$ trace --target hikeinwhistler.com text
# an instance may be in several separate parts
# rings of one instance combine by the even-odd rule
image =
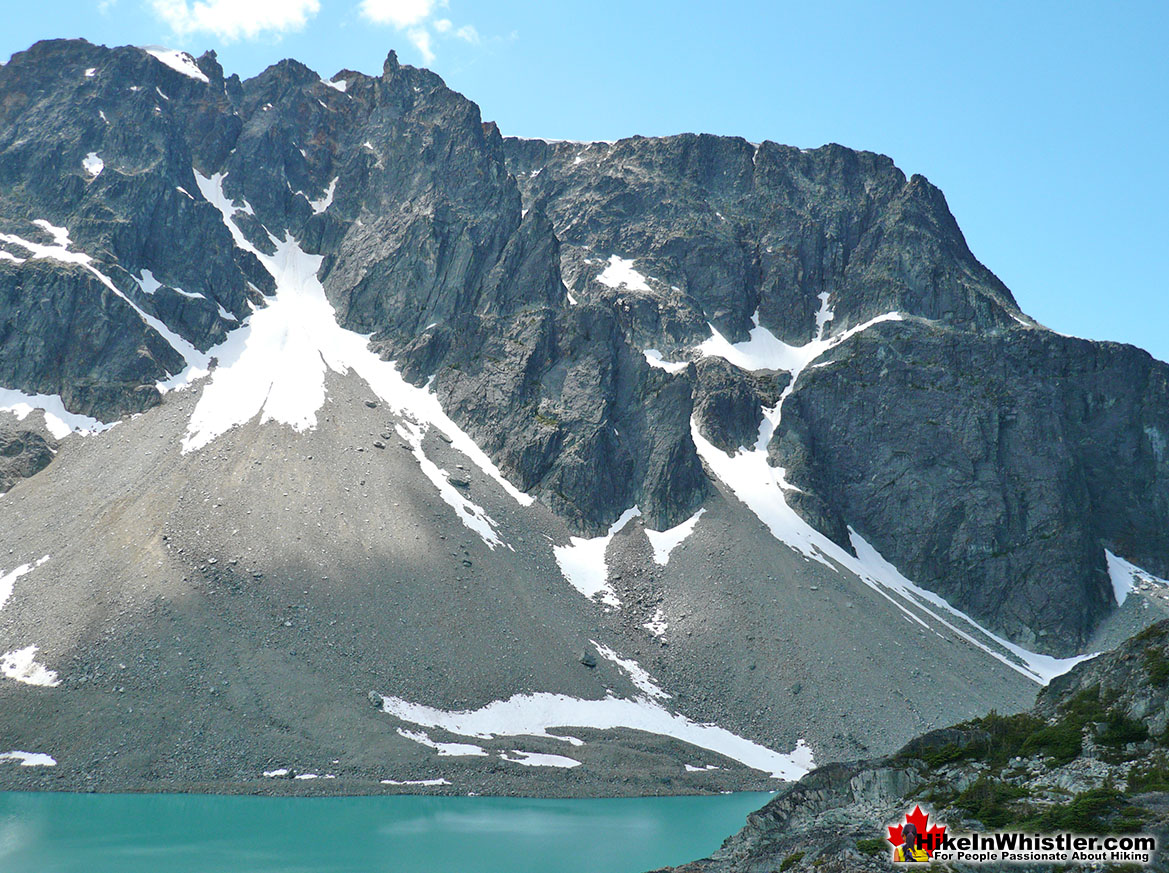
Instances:
[[[1150,835],[1084,835],[1067,833],[1047,834],[1027,834],[1019,832],[992,832],[994,833],[944,834],[934,841],[932,860],[971,863],[1101,862],[1145,865],[1150,864],[1157,849],[1157,839]]]

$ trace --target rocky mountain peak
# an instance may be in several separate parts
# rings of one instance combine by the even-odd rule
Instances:
[[[390,80],[401,68],[395,49],[390,49],[383,64],[383,77]]]
[[[757,457],[767,490],[751,508],[764,527],[790,545],[772,518],[789,511],[853,559],[859,536],[911,579],[1024,645],[1063,655],[1079,650],[1118,604],[1105,549],[1160,577],[1168,575],[1169,462],[1162,451],[1167,367],[1134,350],[1057,336],[1023,315],[1010,292],[971,252],[941,192],[921,176],[906,177],[890,158],[833,144],[813,149],[702,134],[580,143],[505,138],[472,101],[390,52],[379,78],[346,71],[327,81],[299,61],[285,60],[246,81],[226,80],[215,56],[49,40],[17,55],[0,72],[0,350],[0,384],[17,392],[60,396],[70,411],[107,420],[157,405],[180,374],[209,369],[230,337],[281,292],[270,262],[289,246],[319,259],[314,273],[340,327],[370,336],[373,347],[434,396],[504,472],[585,536],[601,536],[632,507],[663,529],[683,523],[719,488],[746,493],[714,470]]]

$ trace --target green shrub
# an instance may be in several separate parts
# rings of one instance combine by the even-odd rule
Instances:
[[[954,806],[965,811],[972,817],[989,827],[1000,827],[1019,818],[1009,807],[1012,802],[1029,796],[1029,792],[1026,788],[995,780],[989,779],[982,774],[978,779],[964,790],[954,802]]]
[[[928,765],[937,766],[934,761],[942,764],[960,760],[979,760],[1001,767],[1021,753],[1028,738],[1044,726],[1043,720],[1027,713],[1003,716],[992,710],[987,716],[969,721],[958,726],[962,730],[982,732],[986,736],[975,739],[963,749],[953,742],[922,756]]]
[[[1144,723],[1131,718],[1121,711],[1116,710],[1109,713],[1103,728],[1096,733],[1096,741],[1101,744],[1115,748],[1119,748],[1131,742],[1142,742],[1148,738],[1148,729]]]
[[[805,852],[796,852],[787,856],[780,865],[780,873],[788,870],[805,857]]]
[[[921,758],[932,770],[954,762],[963,760],[971,756],[972,747],[963,748],[955,743],[948,743],[938,749],[933,749],[922,753]]]
[[[1052,725],[1046,725],[1029,736],[1023,744],[1022,750],[1025,755],[1038,753],[1052,758],[1057,766],[1068,763],[1080,754],[1082,747],[1082,726],[1074,719],[1060,720]]]
[[[1106,786],[1079,793],[1069,803],[1053,806],[1034,819],[1026,823],[1021,827],[1043,831],[1068,831],[1080,833],[1101,833],[1110,828],[1116,829],[1122,826],[1139,830],[1148,816],[1147,811],[1133,805],[1123,793],[1110,786]]]
[[[1147,627],[1134,637],[1134,641],[1143,642],[1151,641],[1161,637],[1165,628],[1159,623]]]
[[[1072,718],[1081,725],[1104,721],[1107,715],[1107,708],[1115,698],[1115,694],[1109,695],[1103,695],[1098,685],[1082,690],[1069,700],[1062,704],[1061,708],[1067,717]]]
[[[1145,665],[1151,682],[1155,685],[1164,685],[1169,682],[1169,660],[1163,650],[1154,646],[1151,646],[1145,649],[1144,655]]]
[[[867,856],[878,856],[889,853],[891,846],[887,840],[879,838],[857,840],[856,844],[858,851]]]
[[[1129,772],[1127,780],[1127,791],[1131,794],[1155,791],[1162,792],[1169,792],[1169,761],[1163,753],[1151,758],[1144,766],[1136,766]]]

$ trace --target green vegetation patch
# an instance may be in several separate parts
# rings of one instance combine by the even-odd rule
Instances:
[[[1058,766],[1068,763],[1081,753],[1083,741],[1083,725],[1075,720],[1062,720],[1050,725],[1046,725],[1035,732],[1024,741],[1022,751],[1024,755],[1041,754],[1052,759],[1054,764]]]
[[[1136,642],[1149,642],[1162,639],[1166,628],[1165,622],[1160,622],[1147,627],[1133,638]]]
[[[1001,827],[1017,819],[1020,813],[1011,807],[1013,803],[1029,796],[1030,792],[1026,788],[997,780],[982,775],[962,792],[953,802],[954,806],[965,811],[969,816],[992,828]]]
[[[1169,682],[1169,661],[1163,649],[1153,646],[1148,646],[1144,652],[1144,661],[1151,683],[1155,685],[1164,685]]]
[[[992,711],[988,716],[968,723],[969,727],[987,733],[988,739],[972,748],[977,759],[1000,768],[1005,767],[1012,758],[1042,755],[1053,759],[1058,766],[1075,759],[1082,749],[1083,722],[1080,718],[1060,719],[1050,726],[1036,716],[1026,713],[1003,717]]]
[[[1133,804],[1125,794],[1110,785],[1078,793],[1069,803],[1053,805],[1039,815],[1017,824],[1021,829],[1041,831],[1068,831],[1080,833],[1103,833],[1107,832],[1128,833],[1139,831],[1149,817],[1148,811]]]
[[[1127,776],[1127,790],[1129,794],[1134,794],[1148,792],[1169,792],[1169,760],[1163,752],[1152,757],[1143,765],[1134,766]]]
[[[1110,712],[1102,728],[1098,729],[1095,736],[1097,743],[1114,748],[1119,748],[1133,742],[1141,742],[1147,739],[1149,735],[1147,727],[1143,722],[1133,719],[1119,710]]]
[[[779,869],[781,873],[788,870],[802,860],[805,855],[805,852],[795,852],[795,853],[788,855],[781,864]]]

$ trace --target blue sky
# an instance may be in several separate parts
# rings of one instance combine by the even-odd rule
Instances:
[[[1169,14],[1162,0],[1105,3],[1063,2],[772,2],[703,3],[596,0],[589,4],[470,0],[42,0],[6,9],[0,60],[44,37],[79,36],[104,44],[162,44],[198,53],[214,47],[227,71],[249,76],[283,57],[295,57],[328,76],[344,66],[376,74],[389,47],[406,63],[429,66],[473,100],[508,134],[588,140],[703,130],[810,147],[832,142],[889,154],[906,173],[921,172],[944,191],[974,253],[1010,286],[1024,310],[1056,330],[1085,337],[1132,342],[1169,361],[1169,160]]]

